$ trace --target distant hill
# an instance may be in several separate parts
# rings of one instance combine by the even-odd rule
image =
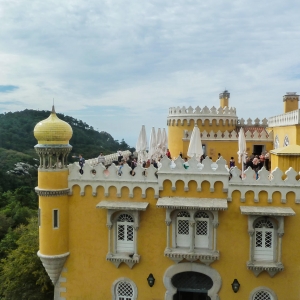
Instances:
[[[11,112],[0,114],[0,160],[5,164],[4,169],[11,168],[11,164],[21,160],[26,162],[34,157],[37,158],[34,148],[37,142],[33,134],[34,126],[40,121],[45,119],[50,115],[50,111],[24,110],[25,111]],[[120,143],[117,139],[115,141],[109,133],[103,131],[99,132],[87,124],[70,116],[66,116],[62,114],[56,114],[59,118],[67,122],[72,126],[73,132],[73,136],[69,142],[73,146],[72,153],[77,154],[82,153],[85,158],[97,157],[101,150],[105,155],[119,150],[117,149],[134,151],[123,139]],[[70,154],[69,161],[73,161]]]

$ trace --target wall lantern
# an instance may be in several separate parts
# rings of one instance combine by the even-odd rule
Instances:
[[[155,279],[152,273],[150,273],[147,279],[149,286],[152,287],[154,285],[155,281]]]
[[[235,292],[233,293],[237,293],[239,291],[240,285],[240,284],[237,279],[234,279],[233,283],[231,284],[232,286],[232,290]]]

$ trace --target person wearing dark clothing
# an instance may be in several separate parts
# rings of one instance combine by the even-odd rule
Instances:
[[[82,169],[85,163],[85,160],[81,154],[80,153],[78,157],[76,156],[71,156],[74,158],[78,158],[79,160],[79,161],[80,171],[79,169],[80,174],[83,174],[83,170]]]
[[[230,168],[236,167],[235,166],[235,162],[234,157],[231,157],[230,162]]]

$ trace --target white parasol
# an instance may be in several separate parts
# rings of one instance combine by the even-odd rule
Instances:
[[[201,138],[200,131],[197,125],[195,125],[190,140],[190,142],[187,154],[189,157],[193,157],[196,156],[196,158],[198,161],[203,154],[203,152]]]
[[[239,151],[237,152],[238,156],[238,162],[241,163],[242,163],[242,176],[243,178],[244,170],[244,164],[246,161],[246,154],[247,156],[246,149],[246,143],[244,131],[242,127],[241,127],[239,132],[239,136],[238,141]]]
[[[155,129],[156,128],[152,127],[149,143],[149,146],[148,159],[153,159],[155,158],[157,142],[156,141],[156,136]]]
[[[158,128],[156,139],[156,144],[157,142],[156,149],[156,156],[159,157],[163,154],[162,145],[162,135],[161,130],[162,129]]]
[[[167,149],[168,141],[168,140],[165,128],[163,128],[162,135],[162,147],[163,155],[165,155]]]
[[[136,151],[138,154],[138,162],[142,164],[145,161],[147,161],[147,151],[146,153],[147,145],[147,138],[146,134],[145,125],[142,125],[142,127],[139,136],[136,146]]]

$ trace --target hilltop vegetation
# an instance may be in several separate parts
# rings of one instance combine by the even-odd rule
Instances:
[[[3,149],[17,151],[13,153],[23,157],[26,163],[28,158],[29,157],[23,156],[27,154],[31,157],[37,157],[33,148],[37,143],[33,133],[34,126],[40,121],[45,119],[50,115],[50,111],[26,110],[18,112],[0,114],[0,160],[3,154]],[[103,131],[99,132],[92,127],[85,123],[72,117],[61,114],[57,114],[58,117],[70,124],[73,130],[73,135],[69,143],[73,146],[72,152],[77,154],[82,153],[86,158],[97,157],[101,151],[105,154],[116,152],[119,148],[122,150],[134,150],[123,140],[120,142],[116,140],[108,133]],[[10,156],[7,152],[5,155]]]
[[[38,250],[38,233],[37,218],[38,198],[33,188],[37,185],[37,171],[39,159],[33,147],[37,142],[33,134],[34,126],[40,121],[45,119],[50,115],[49,111],[24,110],[20,112],[0,114],[0,159],[1,163],[0,176],[0,300],[47,300],[53,299],[53,286],[40,261],[36,254]],[[115,152],[119,149],[133,151],[124,140],[120,142],[114,139],[109,133],[95,131],[92,127],[81,121],[61,114],[57,114],[59,118],[69,123],[73,129],[73,136],[69,143],[73,146],[72,153],[78,154],[82,153],[87,158],[98,157],[100,150],[105,154]],[[71,156],[68,161],[72,161]]]

